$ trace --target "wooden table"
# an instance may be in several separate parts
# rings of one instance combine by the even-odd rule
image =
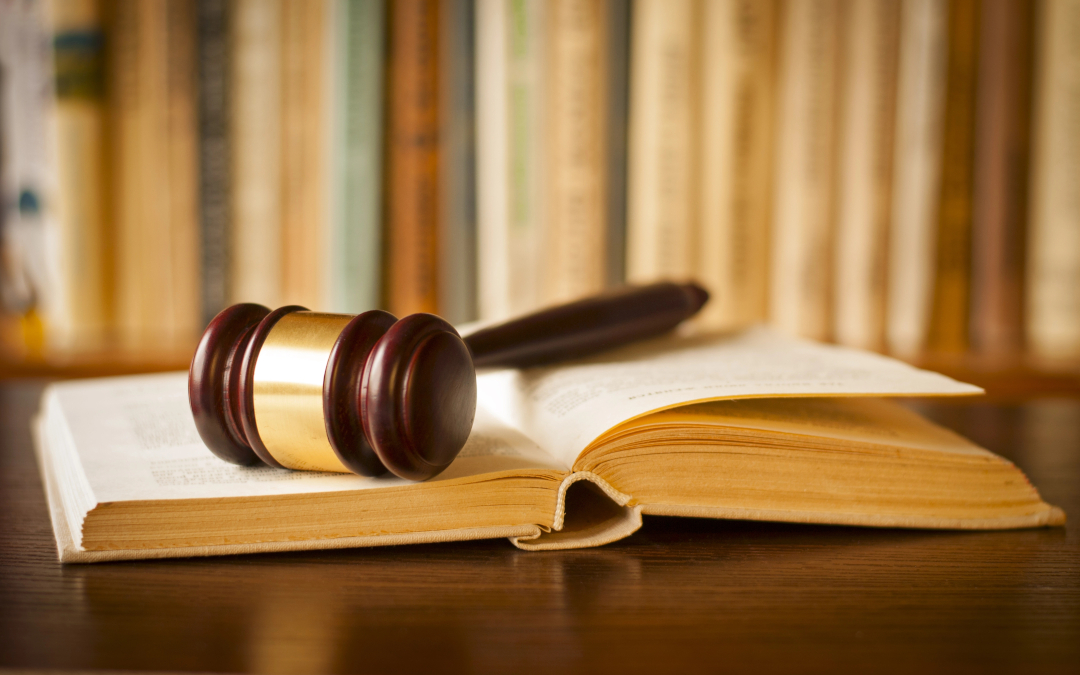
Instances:
[[[972,533],[864,529],[649,518],[642,531],[625,541],[590,551],[523,553],[504,541],[156,562],[136,562],[62,567],[57,563],[44,498],[31,451],[28,422],[36,407],[41,384],[6,383],[0,390],[0,665],[12,668],[311,673],[332,672],[580,672],[661,673],[681,671],[1030,672],[1080,672],[1080,399],[1036,400],[1013,403],[916,403],[922,411],[1021,465],[1048,501],[1064,508],[1074,523],[1067,529]]]

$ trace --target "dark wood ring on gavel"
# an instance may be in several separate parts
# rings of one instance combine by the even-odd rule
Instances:
[[[472,428],[476,404],[476,368],[534,366],[582,356],[663,333],[697,312],[709,297],[697,284],[662,283],[641,287],[630,287],[541,311],[472,333],[463,339],[451,324],[431,314],[413,314],[400,320],[378,309],[354,316],[312,312],[296,305],[273,310],[251,303],[232,305],[214,318],[204,332],[189,369],[189,398],[197,429],[208,448],[221,459],[240,465],[264,463],[273,467],[344,472],[376,477],[388,471],[405,479],[424,480],[444,470],[463,447]]]

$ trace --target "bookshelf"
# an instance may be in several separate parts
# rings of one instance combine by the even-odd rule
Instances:
[[[1080,177],[1076,104],[1080,87],[1080,0],[817,0],[559,0],[549,3],[509,0],[160,0],[55,0],[4,6],[3,23],[25,37],[0,48],[4,69],[0,175],[4,201],[0,378],[89,376],[186,368],[202,326],[222,307],[239,300],[350,313],[370,308],[436,312],[455,322],[504,317],[627,282],[695,278],[714,292],[704,321],[719,328],[767,322],[793,333],[894,354],[1006,396],[1080,394],[1080,214],[1068,196]]]

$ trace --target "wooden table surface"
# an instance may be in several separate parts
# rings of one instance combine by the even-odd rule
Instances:
[[[1080,399],[1045,399],[1014,403],[915,403],[920,410],[1019,464],[1051,503],[1062,506],[1074,524],[1067,528],[977,533],[886,530],[713,521],[652,517],[634,537],[600,549],[526,554],[501,541],[204,559],[59,566],[27,428],[41,392],[39,383],[4,383],[0,396],[0,668],[301,673],[344,672],[580,672],[661,673],[686,671],[1061,672],[1080,671]]]

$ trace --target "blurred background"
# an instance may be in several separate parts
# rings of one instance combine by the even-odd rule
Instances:
[[[205,323],[229,303],[295,304],[332,312],[436,312],[455,322],[501,318],[626,283],[695,278],[713,293],[701,323],[723,330],[766,321],[792,334],[885,352],[978,381],[996,378],[1080,389],[1080,0],[69,0],[0,0],[0,375],[83,374],[185,368]]]

